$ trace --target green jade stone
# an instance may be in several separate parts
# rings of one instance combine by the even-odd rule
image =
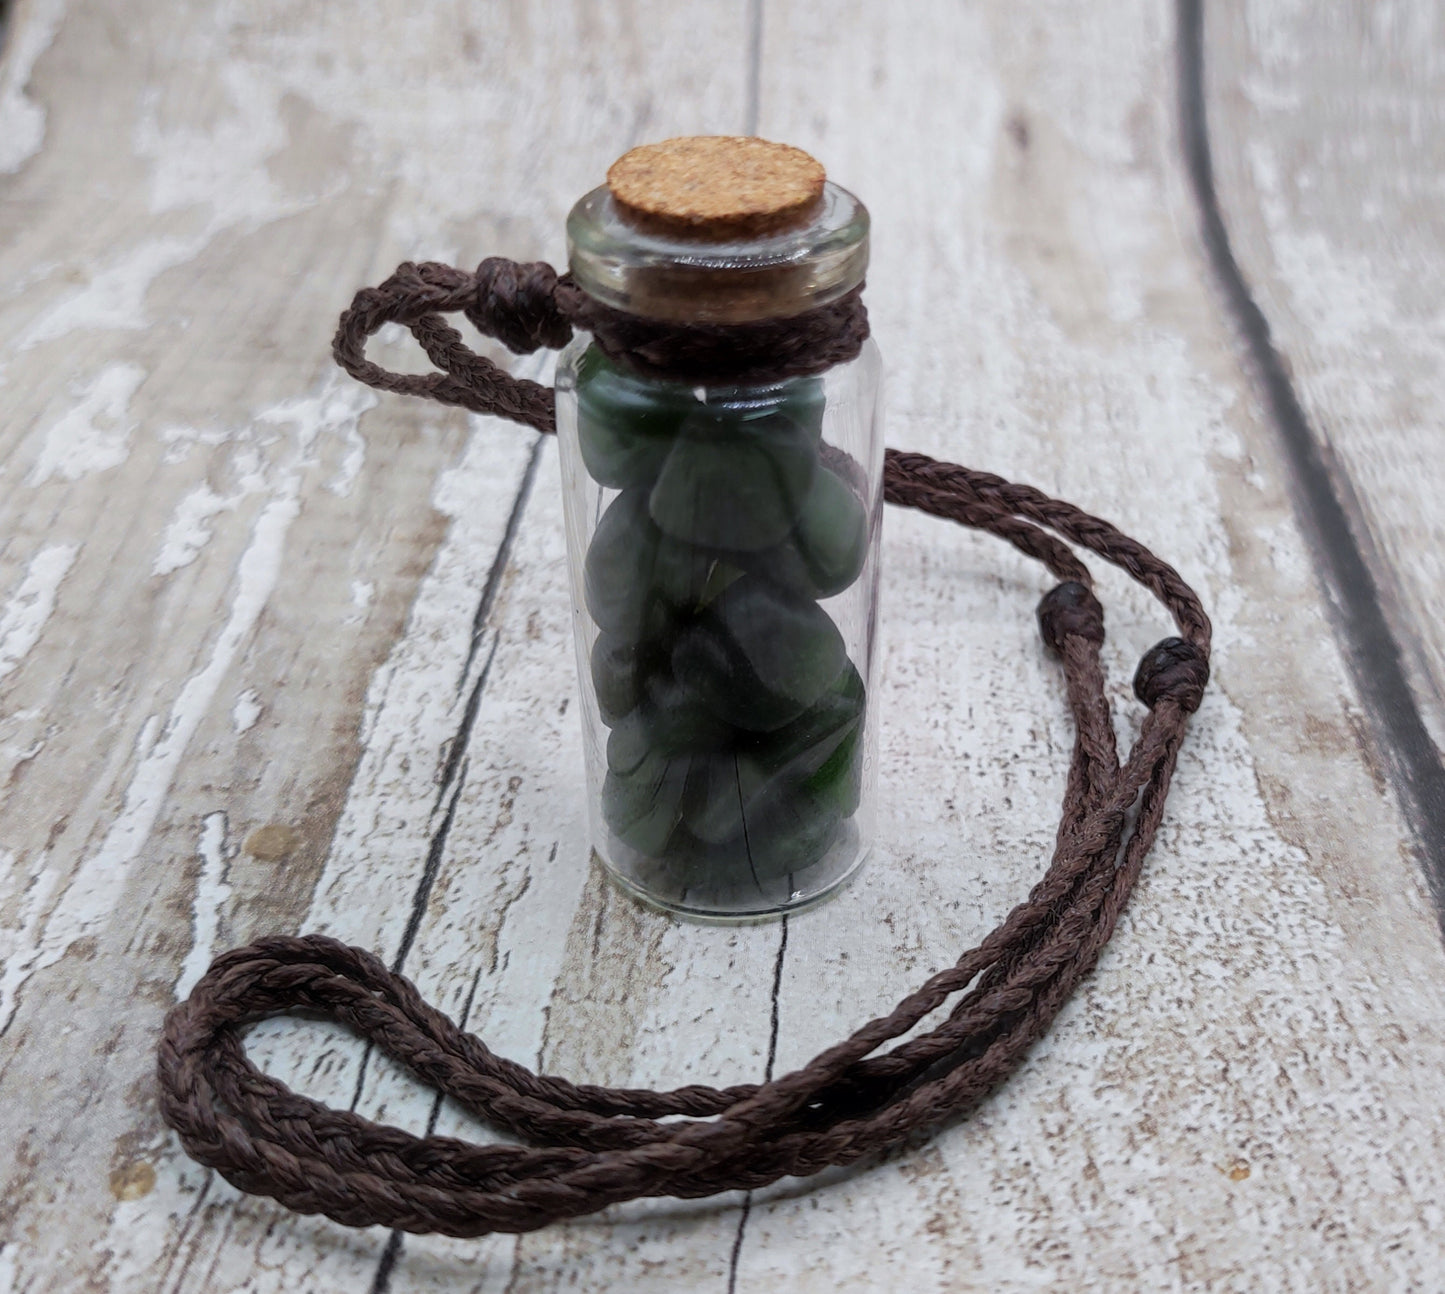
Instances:
[[[680,630],[672,654],[673,673],[727,723],[755,732],[768,732],[783,727],[807,710],[836,680],[847,661],[843,638],[831,619],[817,604],[786,593],[753,576],[744,576],[734,582],[695,619]]]
[[[761,389],[696,388],[638,377],[610,362],[593,346],[578,369],[579,435],[586,470],[602,485],[623,490],[598,522],[583,568],[587,608],[601,631],[591,653],[591,670],[601,716],[610,729],[601,808],[611,831],[671,885],[749,885],[804,870],[823,857],[858,804],[865,694],[835,624],[815,603],[851,586],[863,570],[869,539],[866,509],[854,488],[818,459],[824,395],[820,379],[796,380]]]
[[[735,739],[734,731],[719,720],[701,701],[663,671],[647,678],[639,703],[614,726],[607,743],[608,770],[603,787],[603,815],[620,838],[643,853],[660,853],[669,833],[681,818],[681,799],[693,760],[707,758],[705,752],[726,750]]]
[[[604,818],[619,838],[644,855],[657,856],[662,854],[679,821],[681,800],[686,786],[688,763],[687,759],[672,759],[660,752],[650,752],[636,766],[623,774],[608,770],[601,790]]]
[[[579,360],[576,382],[579,442],[584,463],[593,479],[605,486],[621,489],[654,483],[668,458],[687,419],[693,418],[688,434],[742,434],[755,441],[775,428],[789,434],[801,430],[815,444],[821,435],[824,395],[820,378],[795,379],[764,387],[702,387],[645,377],[611,361],[594,344]]]
[[[751,872],[759,880],[765,881],[803,870],[820,860],[836,838],[841,820],[827,805],[813,796],[801,795],[765,801],[750,813],[747,837],[747,856]]]
[[[865,702],[862,680],[850,664],[826,694],[803,716],[765,739],[720,727],[676,681],[663,678],[649,685],[648,698],[615,729],[608,744],[609,771],[604,787],[604,812],[610,826],[624,842],[673,869],[672,883],[748,884],[807,869],[828,850],[842,821],[856,811],[861,773],[861,736]]]
[[[703,843],[721,845],[741,838],[746,828],[745,811],[739,776],[737,754],[730,752],[698,756],[693,759],[681,807],[683,821],[694,837]]]
[[[635,708],[641,699],[649,653],[643,645],[626,641],[604,632],[595,641],[590,656],[591,675],[601,717],[610,728]]]
[[[821,860],[836,838],[841,822],[835,813],[814,811],[807,803],[788,802],[761,814],[750,814],[746,832],[723,843],[712,843],[697,837],[686,822],[678,825],[669,837],[664,853],[654,856],[663,866],[663,873],[672,884],[684,887],[696,885],[746,888],[806,870]]]
[[[665,533],[692,544],[717,550],[755,551],[778,544],[792,531],[818,468],[816,432],[784,406],[768,404],[753,407],[701,406],[684,420],[650,494],[650,516]]]
[[[584,562],[584,593],[589,613],[602,631],[631,644],[659,636],[668,628],[674,611],[697,607],[715,576],[716,556],[663,534],[649,518],[647,491],[637,488],[622,492],[605,511],[596,528]]]
[[[759,844],[767,833],[768,819],[777,820],[788,800],[805,799],[814,815],[829,814],[840,821],[856,811],[861,777],[861,736],[865,705],[863,682],[850,663],[833,687],[807,712],[778,732],[741,743],[735,751],[694,761],[682,806],[683,818],[693,834],[703,841],[720,844],[745,834],[745,844]]]
[[[860,770],[857,756],[866,708],[866,691],[857,669],[849,661],[835,682],[815,704],[793,722],[756,740],[739,761],[746,775],[761,782],[800,783],[816,793],[834,795],[843,817],[856,811],[856,775]],[[850,778],[855,784],[851,790],[845,787]]]
[[[750,572],[810,599],[824,599],[845,591],[859,576],[866,560],[869,538],[866,510],[859,496],[839,475],[827,467],[819,466],[791,533],[775,547],[737,556],[738,563]]]
[[[608,769],[618,773],[628,773],[635,769],[646,755],[656,752],[668,756],[724,750],[734,743],[734,732],[685,686],[662,672],[648,678],[641,702],[612,729],[607,745]]]
[[[697,403],[694,391],[680,384],[656,382],[631,373],[608,360],[596,346],[590,346],[579,361],[577,375],[578,427],[581,455],[589,474],[602,485],[620,489],[649,484],[656,479],[682,421]]]

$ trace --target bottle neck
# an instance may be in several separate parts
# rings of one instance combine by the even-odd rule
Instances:
[[[683,324],[740,324],[795,317],[839,301],[861,285],[867,267],[869,220],[866,208],[849,192],[828,182],[815,214],[801,226],[748,238],[719,241],[642,228],[628,219],[604,185],[578,201],[566,222],[570,273],[578,287],[604,307],[651,320]]]

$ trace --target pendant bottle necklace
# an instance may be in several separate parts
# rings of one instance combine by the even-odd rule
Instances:
[[[161,1110],[189,1153],[242,1189],[345,1223],[465,1236],[530,1230],[640,1196],[704,1197],[859,1161],[956,1119],[1007,1079],[1093,966],[1115,927],[1158,830],[1186,726],[1209,682],[1210,623],[1195,593],[1166,562],[1107,522],[1032,488],[928,456],[882,448],[877,421],[878,365],[860,295],[867,252],[867,213],[805,154],[758,140],[676,140],[628,154],[568,220],[571,273],[489,257],[474,272],[410,262],[343,312],[333,346],[337,361],[361,382],[560,432],[595,852],[614,879],[637,897],[683,914],[727,919],[780,913],[835,892],[868,849],[879,498],[993,534],[1044,565],[1058,582],[1037,606],[1042,640],[1060,662],[1075,735],[1054,851],[1037,884],[992,933],[895,1005],[788,1075],[729,1088],[609,1089],[530,1072],[459,1029],[373,954],[320,935],[276,935],[222,955],[168,1017],[157,1055]],[[243,1031],[255,1020],[302,1009],[338,1020],[515,1141],[482,1145],[414,1135],[311,1102],[255,1068],[244,1054]],[[1179,630],[1143,655],[1133,691],[1147,709],[1131,749],[1120,758],[1101,658],[1104,615],[1076,546],[1119,566],[1163,603]],[[565,346],[555,393],[474,355],[443,316],[454,311],[517,353]],[[407,326],[437,371],[396,375],[365,358],[365,341],[387,322]]]

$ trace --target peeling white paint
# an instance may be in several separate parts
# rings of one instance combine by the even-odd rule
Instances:
[[[343,619],[343,623],[348,625],[364,623],[375,593],[375,584],[369,581],[353,580],[351,584],[351,600],[354,611]]]
[[[53,612],[60,585],[71,569],[79,552],[79,545],[55,544],[41,549],[31,560],[19,585],[11,594],[0,611],[0,680],[12,672],[36,644],[45,625]]]
[[[202,126],[191,115],[172,122],[162,120],[160,89],[151,88],[143,101],[134,134],[134,150],[151,166],[150,207],[157,214],[197,207],[208,209],[207,237],[224,228],[254,228],[308,208],[318,197],[286,195],[271,175],[266,163],[290,142],[279,110],[283,93],[266,70],[238,59],[227,59],[217,65],[218,82],[230,111],[215,115]]]
[[[37,736],[34,721],[43,717],[41,707],[27,707],[11,711],[0,711],[0,779],[9,778],[20,765],[37,757],[46,747],[47,739],[43,732]]]
[[[197,853],[200,869],[192,902],[192,946],[182,966],[175,988],[177,1001],[185,998],[204,973],[213,957],[222,907],[231,896],[232,888],[228,880],[229,862],[227,855],[227,814],[218,810],[204,817]]]
[[[192,563],[213,534],[212,528],[205,523],[219,512],[235,506],[237,499],[219,496],[204,482],[180,500],[163,536],[161,547],[152,564],[152,575],[163,576]]]
[[[349,496],[365,462],[365,438],[360,434],[359,424],[354,421],[345,428],[346,451],[336,475],[327,485],[328,490],[342,497]]]
[[[16,919],[13,925],[0,927],[0,1031],[7,1027],[13,1015],[19,989],[33,972],[42,952],[36,937],[41,926],[46,908],[58,887],[61,878],[59,869],[48,867],[49,854],[47,850],[39,855],[28,875],[19,899]],[[0,876],[10,875],[19,868],[19,861],[13,852],[0,850]]]
[[[234,731],[240,735],[250,730],[258,720],[264,708],[260,703],[257,691],[253,688],[245,690],[238,695],[231,712]]]
[[[316,395],[289,400],[259,413],[256,423],[290,429],[292,451],[254,525],[251,538],[237,565],[229,613],[202,668],[182,684],[163,727],[147,722],[137,747],[137,765],[125,792],[122,808],[96,852],[78,864],[15,984],[0,1016],[2,1029],[15,1009],[15,995],[31,974],[57,962],[74,941],[102,927],[117,906],[132,864],[140,854],[163,807],[185,751],[252,630],[279,577],[288,531],[300,508],[300,495],[304,472],[315,464],[312,454],[318,435],[343,429],[375,401],[370,391],[332,376]]]
[[[177,238],[150,239],[130,248],[109,264],[91,269],[88,282],[62,294],[25,328],[15,346],[20,352],[78,330],[141,330],[151,323],[144,310],[145,299],[154,280],[165,271],[189,261],[204,248],[207,237]]]
[[[362,721],[363,755],[324,870],[302,928],[323,928],[369,946],[385,946],[384,930],[395,913],[378,914],[358,896],[381,876],[400,878],[411,876],[420,838],[415,808],[436,798],[437,753],[452,734],[459,701],[457,673],[469,650],[470,624],[457,608],[469,606],[477,595],[476,569],[497,546],[505,529],[507,508],[530,449],[524,437],[495,437],[496,420],[477,418],[462,461],[441,474],[432,495],[432,505],[453,520],[449,537],[418,590],[403,637],[370,680]],[[353,585],[353,602],[373,596],[369,586]],[[365,855],[368,868],[355,868],[353,859]],[[486,653],[480,652],[473,668],[479,670]]]
[[[224,427],[212,427],[200,428],[188,426],[175,426],[162,429],[156,434],[165,447],[164,460],[167,464],[184,461],[194,446],[201,445],[212,447],[222,444],[232,438],[232,432]]]
[[[255,422],[264,425],[294,427],[299,439],[308,450],[321,432],[348,439],[358,425],[361,414],[374,407],[378,401],[377,392],[333,371],[316,394],[285,401],[259,414]]]
[[[129,439],[137,424],[129,410],[130,401],[146,375],[143,369],[133,363],[115,362],[104,367],[92,381],[77,392],[78,402],[46,430],[36,461],[25,483],[37,486],[57,476],[72,481],[91,473],[108,470],[124,462],[129,450]]]
[[[144,304],[155,279],[168,270],[194,260],[223,230],[249,231],[312,207],[324,194],[287,194],[272,177],[266,163],[290,142],[279,110],[284,91],[261,70],[239,61],[226,61],[217,72],[230,110],[202,126],[188,118],[175,125],[161,122],[161,91],[153,86],[144,97],[134,133],[134,150],[151,167],[149,205],[154,215],[197,208],[204,210],[203,224],[192,233],[145,239],[103,260],[84,266],[89,281],[59,296],[21,333],[16,346],[21,351],[78,331],[144,329],[152,323]],[[0,171],[7,145],[3,102],[0,98]],[[44,24],[30,23],[27,32]]]
[[[40,56],[49,48],[59,28],[65,8],[65,0],[33,0],[23,11],[25,22],[13,20],[5,34],[8,46],[0,63],[0,173],[13,173],[38,152],[44,139],[46,116],[45,109],[26,94],[29,81]]]

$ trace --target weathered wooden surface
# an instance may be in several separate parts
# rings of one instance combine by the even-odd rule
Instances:
[[[1290,363],[1300,395],[1352,495],[1349,500],[1385,588],[1386,608],[1400,628],[1415,686],[1437,744],[1445,744],[1445,459],[1440,448],[1445,419],[1445,323],[1437,287],[1445,238],[1445,58],[1445,14],[1437,4],[1285,6],[1257,1],[1209,8],[1210,106],[1215,122],[1218,185],[1239,259]]]
[[[1389,788],[1376,770],[1285,493],[1285,472],[1210,293],[1173,133],[1171,19],[1157,5],[764,5],[758,34],[735,3],[390,7],[366,18],[293,3],[136,5],[123,22],[102,4],[20,0],[0,73],[0,683],[0,1150],[0,1290],[1335,1289],[1426,1289],[1445,1260],[1438,1205],[1445,1196],[1445,959]],[[740,1081],[802,1061],[986,933],[1043,868],[1070,734],[1031,619],[1044,578],[1000,548],[904,513],[887,518],[880,855],[849,893],[782,929],[682,927],[633,907],[587,873],[555,447],[502,424],[375,397],[332,376],[324,348],[337,307],[404,257],[558,256],[566,205],[636,140],[751,126],[809,148],[871,203],[877,232],[869,302],[889,366],[890,441],[990,467],[1074,498],[1156,545],[1201,588],[1218,624],[1217,685],[1195,721],[1160,844],[1101,967],[1015,1080],[969,1121],[874,1169],[717,1201],[642,1203],[530,1236],[463,1243],[349,1231],[242,1196],[185,1160],[156,1119],[149,1060],[161,1015],[219,949],[270,929],[322,929],[397,957],[426,993],[507,1055],[594,1082]],[[307,1092],[413,1128],[480,1132],[338,1033],[290,1023],[260,1029],[254,1051]],[[1138,722],[1124,680],[1166,625],[1121,579],[1105,581],[1121,724]],[[1369,496],[1391,517],[1440,518],[1422,469]],[[1403,542],[1386,554],[1402,588],[1439,589]],[[1381,343],[1380,366],[1410,381],[1427,350]]]

